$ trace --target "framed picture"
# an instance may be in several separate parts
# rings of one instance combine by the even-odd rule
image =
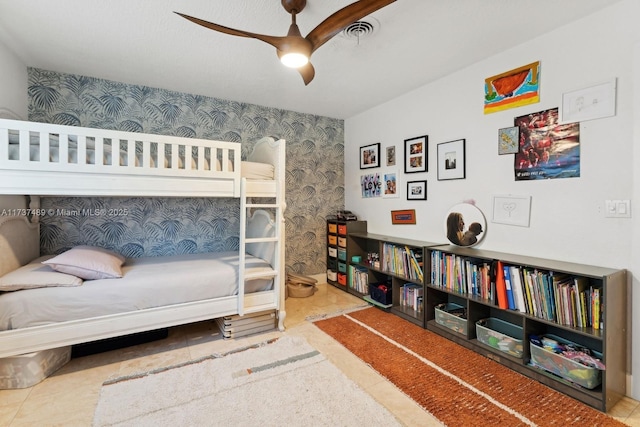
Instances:
[[[373,174],[361,175],[361,190],[363,198],[367,198],[380,197],[382,190],[382,185],[381,178],[379,173],[371,173]]]
[[[609,81],[585,88],[565,93],[562,96],[560,123],[571,123],[595,119],[612,116],[616,115],[616,79],[614,78]]]
[[[518,153],[519,147],[519,127],[515,126],[513,127],[503,128],[498,130],[498,155],[509,154],[513,154]]]
[[[427,193],[426,195],[427,188],[427,180],[423,181],[413,181],[407,182],[407,200],[427,200]]]
[[[379,162],[380,154],[380,143],[376,143],[369,145],[360,147],[360,169],[375,168],[380,166],[380,160]]]
[[[531,196],[497,195],[493,197],[493,211],[492,222],[525,227],[529,227],[530,217],[530,212]]]
[[[465,139],[460,139],[452,141],[438,144],[437,149],[438,180],[444,180],[465,179]]]
[[[410,209],[408,210],[395,210],[391,211],[392,224],[416,224],[415,209]]]
[[[383,193],[383,197],[391,198],[398,197],[397,186],[397,172],[387,172],[383,174],[383,185],[384,189]]]
[[[417,137],[405,140],[405,173],[425,172],[427,171],[428,157],[427,153],[428,145],[428,135]]]
[[[394,146],[390,146],[386,148],[386,165],[389,166],[395,166],[396,164],[396,147]]]

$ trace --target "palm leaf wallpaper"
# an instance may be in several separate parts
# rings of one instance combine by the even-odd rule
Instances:
[[[265,136],[285,139],[287,163],[286,194],[286,270],[302,274],[318,274],[326,271],[325,218],[344,206],[344,124],[341,120],[238,102],[38,69],[29,67],[29,120],[33,121],[87,127],[230,141],[242,144],[242,158],[246,159],[256,141]],[[41,233],[41,254],[57,254],[75,245],[84,244],[105,247],[131,257],[237,250],[239,243],[239,199],[165,198],[45,197],[41,202],[44,209],[54,209],[59,214],[42,218]]]

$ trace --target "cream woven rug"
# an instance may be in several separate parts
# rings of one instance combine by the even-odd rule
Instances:
[[[213,356],[178,366],[109,381],[103,385],[93,421],[93,426],[331,426],[395,426],[399,424],[395,417],[353,382],[302,338],[285,336],[276,340],[228,354]]]

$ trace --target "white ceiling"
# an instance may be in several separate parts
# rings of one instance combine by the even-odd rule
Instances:
[[[77,74],[337,118],[345,119],[478,61],[610,5],[619,0],[400,0],[370,15],[380,23],[375,33],[358,41],[339,34],[313,54],[312,62],[316,70],[316,78],[306,87],[297,71],[281,66],[273,47],[257,40],[218,33],[193,24],[173,13],[178,11],[229,27],[270,35],[286,35],[291,17],[276,0],[0,0],[0,40],[28,66],[66,73]],[[308,0],[307,6],[296,20],[304,36],[332,13],[354,1],[350,0]]]

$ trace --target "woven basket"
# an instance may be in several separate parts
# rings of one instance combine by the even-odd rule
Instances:
[[[315,293],[315,289],[316,289],[315,285],[303,284],[299,283],[295,283],[287,282],[287,293],[289,297],[296,298],[303,298],[311,296]]]

